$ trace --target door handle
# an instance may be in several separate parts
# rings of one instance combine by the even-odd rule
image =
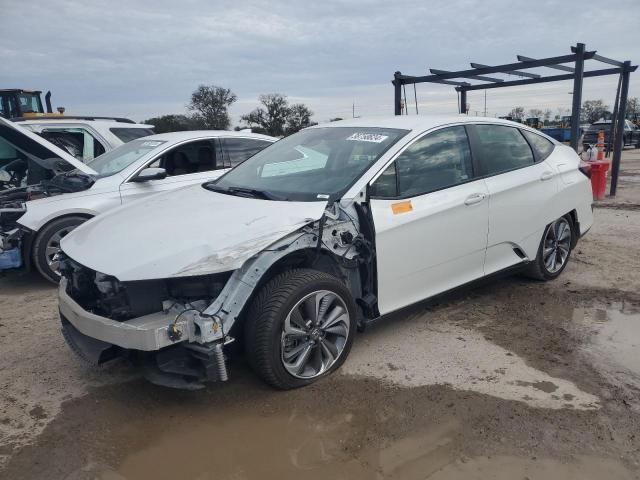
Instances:
[[[476,193],[468,196],[464,202],[464,204],[468,206],[472,205],[477,204],[483,201],[486,196],[485,194],[481,193]]]
[[[544,171],[540,177],[541,182],[542,181],[545,181],[550,179],[553,178],[553,172],[548,171]]]

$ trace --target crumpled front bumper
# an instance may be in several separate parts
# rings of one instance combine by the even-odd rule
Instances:
[[[177,314],[173,308],[125,321],[118,321],[88,312],[67,294],[67,279],[62,277],[59,287],[59,307],[62,324],[62,332],[69,346],[78,356],[92,364],[100,364],[126,352],[142,355],[142,364],[145,377],[154,384],[181,389],[197,389],[205,387],[202,382],[228,380],[228,373],[223,347],[226,342],[219,321],[213,318],[202,318],[184,310]]]
[[[169,330],[176,317],[169,312],[158,312],[125,321],[117,321],[91,313],[85,310],[67,294],[67,279],[62,278],[59,285],[59,306],[60,314],[80,332],[89,337],[127,349],[146,351],[156,351],[189,339],[189,332],[190,328],[188,319],[179,319],[175,324],[175,330],[181,332],[180,339],[176,342],[169,337]]]

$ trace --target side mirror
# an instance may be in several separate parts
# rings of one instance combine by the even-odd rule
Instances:
[[[164,168],[160,168],[150,167],[151,168],[146,168],[139,172],[131,181],[141,183],[139,182],[144,182],[152,180],[158,180],[166,178],[167,176],[166,170]]]

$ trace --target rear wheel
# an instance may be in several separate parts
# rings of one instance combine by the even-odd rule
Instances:
[[[33,251],[33,260],[36,267],[43,277],[52,282],[57,284],[60,279],[60,275],[58,271],[59,265],[54,256],[60,251],[60,242],[65,236],[80,225],[88,220],[86,217],[76,216],[68,216],[53,221],[48,224],[38,233],[34,242]]]
[[[252,302],[245,324],[245,349],[248,360],[255,372],[265,381],[276,388],[289,389],[304,386],[330,374],[342,365],[350,350],[356,328],[356,306],[348,289],[340,280],[326,273],[307,269],[297,269],[279,275],[266,284]]]
[[[567,215],[556,220],[547,226],[543,235],[536,258],[530,265],[527,273],[532,277],[541,280],[552,280],[560,275],[568,263],[570,256],[574,232],[572,219]]]

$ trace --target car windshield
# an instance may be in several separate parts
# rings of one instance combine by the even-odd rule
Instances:
[[[97,177],[100,178],[113,175],[123,170],[141,158],[148,153],[166,142],[161,140],[150,140],[138,139],[122,145],[110,151],[99,156],[87,164],[98,173]]]
[[[238,194],[277,200],[306,201],[337,198],[348,188],[387,150],[402,137],[407,134],[407,130],[364,127],[328,127],[307,129],[285,138],[266,148],[236,167],[218,180],[205,184],[205,188],[225,193]]]

